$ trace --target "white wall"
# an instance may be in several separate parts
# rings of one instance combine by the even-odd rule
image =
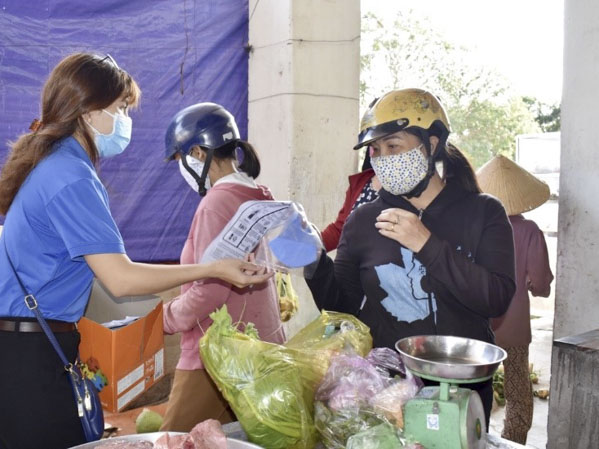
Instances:
[[[599,3],[595,0],[565,0],[564,82],[562,103],[560,196],[559,204],[557,276],[554,339],[599,328],[599,156],[597,113],[599,106],[599,16]]]
[[[356,171],[357,154],[352,150],[358,131],[360,0],[250,0],[249,42],[252,47],[249,63],[249,141],[254,144],[261,158],[262,173],[258,181],[269,186],[277,199],[289,199],[300,202],[306,210],[311,221],[321,228],[334,220],[342,204],[347,186],[347,176]],[[302,278],[294,277],[294,285],[302,300],[299,314],[287,327],[291,335],[317,315],[317,311]]]

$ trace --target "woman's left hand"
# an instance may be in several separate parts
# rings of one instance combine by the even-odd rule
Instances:
[[[383,210],[377,218],[375,225],[383,236],[394,240],[398,242],[415,253],[419,252],[428,240],[431,234],[429,230],[424,226],[417,215],[411,212],[397,208]]]

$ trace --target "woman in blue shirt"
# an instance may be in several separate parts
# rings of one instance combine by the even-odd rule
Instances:
[[[107,192],[96,174],[95,165],[100,158],[113,156],[122,152],[130,141],[132,122],[127,110],[138,103],[140,92],[138,86],[129,74],[118,67],[111,57],[80,53],[67,56],[52,71],[42,92],[42,121],[32,124],[32,132],[21,136],[14,145],[0,175],[0,213],[6,216],[3,233],[0,238],[0,437],[0,447],[4,449],[61,449],[85,442],[68,376],[51,344],[24,303],[24,295],[10,265],[11,261],[21,281],[38,300],[39,308],[50,325],[69,360],[75,361],[79,339],[75,324],[83,314],[95,275],[115,296],[150,294],[202,278],[220,278],[240,287],[265,281],[268,275],[258,273],[255,265],[240,261],[227,260],[205,265],[164,266],[134,263],[126,255],[121,235],[110,213]]]

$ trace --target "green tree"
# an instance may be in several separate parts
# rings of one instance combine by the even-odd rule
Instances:
[[[517,134],[536,132],[540,130],[532,113],[522,98],[513,95],[506,80],[495,71],[482,65],[472,58],[469,48],[456,46],[429,26],[427,20],[417,17],[413,11],[400,11],[392,21],[382,19],[371,13],[365,15],[362,22],[361,101],[363,110],[373,98],[393,89],[408,87],[422,87],[436,94],[446,107],[452,126],[451,140],[469,156],[474,166],[478,167],[498,153],[513,157],[515,150],[515,138]]]
[[[527,106],[534,116],[535,119],[543,132],[553,132],[560,131],[561,125],[561,109],[560,105],[550,105],[542,102],[535,98],[529,97],[523,97],[522,100]]]

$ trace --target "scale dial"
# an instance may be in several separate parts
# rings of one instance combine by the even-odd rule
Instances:
[[[469,396],[467,408],[465,411],[465,417],[463,417],[462,421],[465,425],[465,438],[468,449],[485,449],[487,439],[484,409],[480,396],[473,390]]]

